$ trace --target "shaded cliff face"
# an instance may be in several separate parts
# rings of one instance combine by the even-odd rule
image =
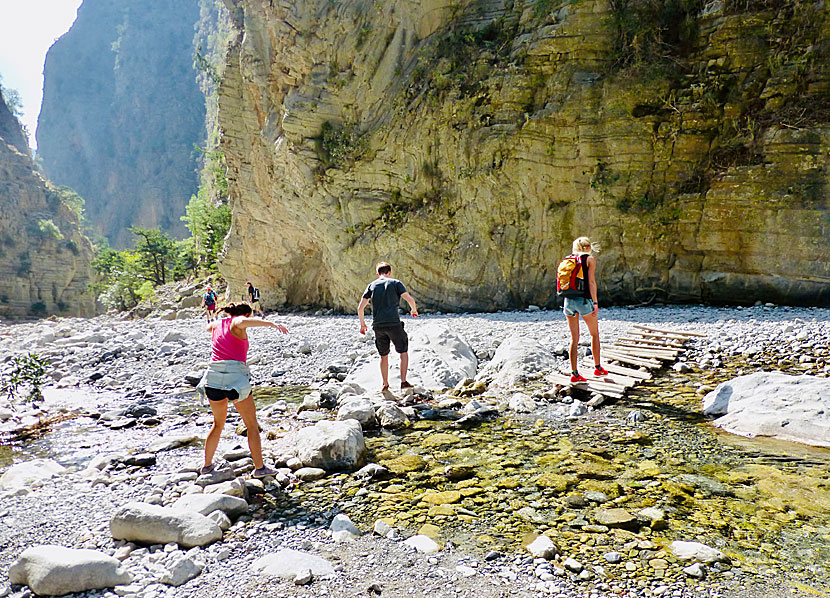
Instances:
[[[504,1],[452,2],[433,0],[272,2],[238,0],[245,33],[230,53],[220,96],[220,116],[230,180],[233,221],[221,270],[234,288],[253,278],[267,303],[324,304],[353,309],[379,258],[390,262],[418,299],[438,309],[491,309],[554,304],[556,266],[576,236],[589,235],[605,248],[598,258],[600,301],[637,302],[648,300],[830,304],[830,201],[827,182],[830,151],[830,11],[826,4],[761,0],[704,2]]]
[[[36,172],[19,124],[9,110],[0,93],[0,214],[0,272],[0,317],[53,314],[91,316],[95,309],[94,298],[87,288],[93,279],[91,266],[92,252],[91,244],[79,231],[78,218],[62,201],[54,189]],[[22,149],[17,145],[20,139],[24,139]]]
[[[44,97],[37,130],[38,150],[49,178],[58,184],[70,186],[85,198],[88,217],[114,245],[127,246],[133,237],[126,229],[130,226],[158,227],[180,237],[186,232],[180,218],[189,199],[198,187],[198,153],[193,146],[204,142],[205,105],[193,65],[195,24],[199,21],[199,0],[85,0],[70,31],[56,41],[47,54],[44,73]]]

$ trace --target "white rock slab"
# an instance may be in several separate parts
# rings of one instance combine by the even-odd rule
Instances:
[[[324,577],[333,576],[335,572],[333,565],[327,560],[311,554],[291,549],[285,549],[277,552],[265,555],[255,560],[252,565],[253,570],[265,575],[274,576],[282,578],[292,579],[309,569],[314,577]]]
[[[673,541],[670,547],[673,554],[681,561],[692,561],[710,564],[719,561],[729,561],[728,557],[719,550],[704,544],[698,542],[680,541]]]
[[[403,542],[405,544],[415,549],[417,552],[425,554],[432,554],[437,552],[440,550],[440,546],[431,538],[425,535],[414,535]]]
[[[53,460],[49,459],[35,459],[12,466],[0,478],[0,489],[5,490],[14,490],[27,487],[37,482],[49,479],[66,471],[65,468]]]
[[[146,503],[132,502],[118,509],[111,519],[110,527],[113,538],[152,544],[165,544],[173,542],[186,547],[201,546],[211,543],[222,538],[222,531],[216,523],[205,516],[195,512],[163,507]]]
[[[793,376],[778,372],[760,372],[738,377],[719,385],[704,398],[703,411],[707,415],[722,415],[712,423],[731,433],[749,437],[766,436],[816,446],[830,447],[830,379],[805,375]]]
[[[522,333],[515,333],[506,339],[500,344],[492,358],[476,377],[477,380],[489,381],[491,386],[508,389],[551,370],[557,365],[556,356],[550,351],[542,347],[534,338]]]
[[[196,512],[202,515],[207,515],[216,510],[220,510],[230,517],[237,517],[247,512],[248,504],[244,499],[238,497],[225,494],[190,494],[180,497],[171,507],[180,510]]]
[[[472,348],[466,340],[446,324],[438,321],[421,323],[406,319],[405,324],[409,339],[409,368],[408,381],[415,385],[428,389],[441,389],[454,386],[458,381],[475,376],[477,367],[477,359]],[[346,378],[345,383],[357,386],[364,392],[377,391],[381,385],[378,356],[374,354],[356,363]],[[399,388],[400,382],[399,361],[393,347],[390,356],[390,388]]]
[[[36,595],[60,595],[110,587],[131,583],[132,577],[117,559],[98,551],[86,549],[75,549],[54,545],[41,545],[26,549],[11,566],[9,572],[9,580],[11,584],[27,585]]]

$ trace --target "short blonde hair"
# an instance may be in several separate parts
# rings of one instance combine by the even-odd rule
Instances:
[[[599,244],[590,240],[590,238],[582,236],[574,240],[572,246],[572,254],[594,254],[599,253],[600,249]]]

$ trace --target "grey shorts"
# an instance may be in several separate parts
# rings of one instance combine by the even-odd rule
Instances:
[[[241,361],[229,360],[211,361],[208,369],[196,389],[205,397],[207,388],[226,391],[237,391],[237,400],[245,399],[251,394],[250,375],[247,365]]]
[[[401,323],[395,326],[373,328],[375,335],[375,344],[378,351],[381,356],[388,355],[390,351],[390,342],[393,344],[397,353],[404,353],[408,352],[408,336],[404,329],[404,325],[402,321]]]
[[[563,313],[567,316],[575,316],[578,314],[583,316],[591,314],[594,309],[594,302],[590,299],[579,297],[565,297],[564,302]]]

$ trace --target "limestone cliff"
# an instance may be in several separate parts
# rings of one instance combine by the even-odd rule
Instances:
[[[80,234],[77,216],[61,200],[56,190],[37,173],[17,119],[11,114],[0,93],[0,214],[0,282],[0,317],[11,317],[52,313],[63,315],[92,315],[95,309],[94,298],[87,290],[92,278],[91,260],[93,251],[90,242]],[[22,147],[17,143],[24,138]]]
[[[419,300],[438,309],[491,309],[553,304],[556,265],[577,235],[589,235],[605,247],[598,260],[601,302],[682,301],[830,304],[830,198],[827,191],[830,154],[830,4],[779,0],[388,0],[298,1],[234,0],[241,35],[230,51],[220,95],[220,118],[229,173],[233,222],[221,270],[234,288],[253,278],[267,304],[323,304],[353,309],[377,259],[386,259]]]
[[[180,237],[186,233],[180,218],[189,199],[198,187],[198,153],[194,146],[205,142],[205,100],[197,84],[194,66],[194,28],[199,21],[199,0],[84,0],[73,27],[48,50],[44,71],[44,97],[37,130],[38,152],[49,178],[58,184],[70,186],[85,198],[88,218],[116,246],[130,245],[133,237],[126,229],[132,225],[161,228]]]

